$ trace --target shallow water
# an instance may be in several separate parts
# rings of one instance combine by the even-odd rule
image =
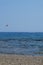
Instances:
[[[7,33],[3,32],[0,32],[0,53],[9,54],[15,54],[28,55],[42,55],[43,57],[43,33],[30,33],[24,32],[26,33],[22,32],[23,33],[17,32],[19,33],[15,32],[16,33],[12,32],[5,32]]]

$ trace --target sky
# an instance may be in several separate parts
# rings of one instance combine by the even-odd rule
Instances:
[[[43,32],[43,0],[0,0],[0,32]],[[6,26],[8,23],[8,27]]]

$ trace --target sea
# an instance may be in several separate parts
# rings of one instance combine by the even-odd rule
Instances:
[[[43,56],[43,32],[0,32],[0,54],[13,54],[22,55],[26,55],[39,56]]]

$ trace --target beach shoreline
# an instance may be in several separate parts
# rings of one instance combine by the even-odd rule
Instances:
[[[43,56],[36,56],[24,55],[20,55],[8,54],[0,54],[0,65],[43,65]]]

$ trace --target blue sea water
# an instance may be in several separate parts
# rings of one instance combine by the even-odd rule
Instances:
[[[38,56],[36,55],[41,56],[42,55],[43,57],[43,33],[37,32],[39,33],[35,32],[33,33],[23,32],[0,32],[0,53],[5,54],[14,54],[27,55],[34,55]]]

